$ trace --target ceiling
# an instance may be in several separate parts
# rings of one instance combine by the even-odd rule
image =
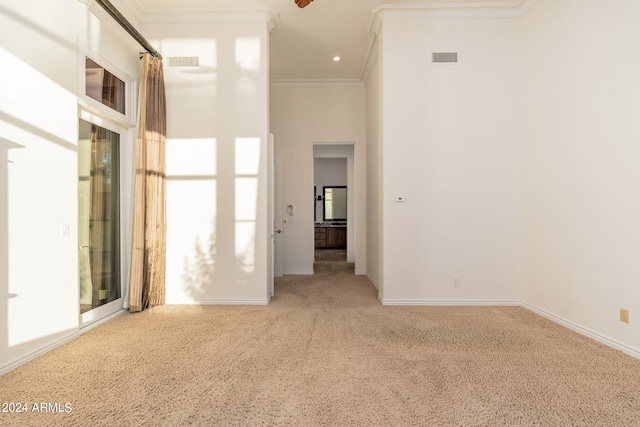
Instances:
[[[368,32],[368,25],[372,10],[383,4],[396,5],[463,6],[517,6],[523,0],[337,0],[315,0],[303,10],[297,7],[294,0],[127,0],[135,3],[147,14],[159,10],[211,9],[234,7],[269,7],[279,13],[281,27],[270,34],[270,80],[275,81],[305,81],[309,80],[322,81],[361,81],[373,35]],[[338,54],[343,59],[339,62],[335,62],[331,59]]]

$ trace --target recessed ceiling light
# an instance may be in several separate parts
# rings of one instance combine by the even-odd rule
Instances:
[[[339,56],[335,56],[332,58],[334,62],[339,62],[341,59],[341,57]]]

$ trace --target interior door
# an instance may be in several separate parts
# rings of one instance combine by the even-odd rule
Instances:
[[[274,276],[279,277],[283,276],[284,255],[284,243],[283,210],[283,194],[282,163],[282,155],[275,155],[273,165],[275,190],[274,193],[274,222],[273,226],[274,234]]]
[[[268,227],[273,224],[275,216],[275,183],[273,134],[269,134],[268,143],[268,165],[267,169],[268,183]],[[275,267],[275,234],[273,229],[269,232],[268,263],[268,271],[267,275],[268,285],[268,299],[274,296]]]

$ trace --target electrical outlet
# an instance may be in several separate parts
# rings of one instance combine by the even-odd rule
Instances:
[[[625,323],[629,323],[629,310],[622,308],[620,308],[620,321]]]
[[[460,277],[454,277],[453,286],[455,287],[459,287],[461,285],[461,281]]]

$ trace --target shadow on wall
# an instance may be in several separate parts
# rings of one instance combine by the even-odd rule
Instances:
[[[211,287],[215,282],[215,278],[217,255],[217,219],[214,217],[212,221],[212,229],[207,244],[203,246],[197,236],[195,243],[193,261],[190,261],[188,257],[185,257],[184,265],[183,284],[185,292],[195,301],[202,299],[207,288]]]
[[[221,271],[223,266],[219,262],[217,223],[217,217],[212,219],[212,229],[207,242],[203,244],[197,236],[195,240],[192,259],[185,257],[184,264],[184,271],[182,276],[184,292],[194,301],[200,301],[206,298],[208,290],[222,287],[229,284],[229,279],[225,277]],[[249,283],[249,279],[254,269],[254,265],[251,261],[255,247],[248,247],[240,254],[236,255],[234,265],[224,265],[224,270],[234,276],[234,286],[243,287]],[[219,282],[226,279],[224,285]]]

